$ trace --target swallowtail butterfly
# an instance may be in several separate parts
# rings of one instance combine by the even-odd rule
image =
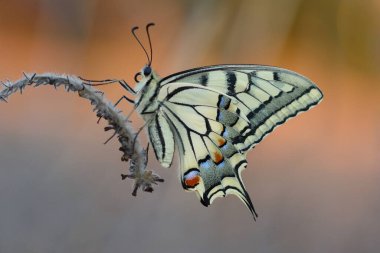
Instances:
[[[217,198],[232,194],[240,198],[256,218],[257,214],[242,181],[241,173],[247,166],[246,156],[248,151],[257,145],[263,138],[288,119],[318,104],[321,100],[323,95],[319,88],[311,81],[305,77],[292,71],[276,67],[257,65],[219,65],[195,68],[170,75],[161,79],[151,67],[152,59],[152,49],[149,31],[150,23],[146,27],[150,48],[150,57],[135,33],[137,27],[133,28],[132,32],[136,39],[143,48],[148,59],[148,64],[134,77],[138,85],[133,90],[124,80],[119,83],[135,96],[134,100],[124,97],[134,104],[135,110],[143,117],[156,158],[164,168],[172,166],[174,151],[178,149],[180,161],[180,180],[184,189],[195,192],[203,205],[208,206]]]

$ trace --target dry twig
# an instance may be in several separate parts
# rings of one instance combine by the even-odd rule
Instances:
[[[63,85],[67,91],[78,92],[79,96],[90,100],[98,117],[102,117],[107,120],[109,125],[105,129],[105,131],[114,130],[117,137],[121,145],[119,150],[123,153],[121,160],[126,162],[129,161],[129,168],[130,174],[126,175],[122,173],[122,179],[129,178],[134,179],[134,187],[132,195],[136,196],[137,191],[140,187],[145,191],[150,192],[154,191],[152,185],[164,181],[161,177],[151,171],[145,169],[148,161],[147,156],[148,148],[144,150],[138,140],[135,140],[135,134],[126,117],[112,104],[104,98],[103,93],[90,86],[84,84],[80,78],[70,75],[61,75],[49,73],[39,74],[24,74],[24,78],[14,82],[7,81],[2,83],[4,87],[0,92],[0,101],[7,101],[8,97],[18,91],[21,93],[28,86],[52,85],[56,88]]]

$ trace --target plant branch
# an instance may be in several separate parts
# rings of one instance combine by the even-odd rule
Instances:
[[[50,73],[38,74],[24,74],[24,78],[14,82],[7,81],[2,83],[4,87],[0,92],[0,101],[7,102],[9,96],[19,91],[21,93],[28,86],[37,87],[43,85],[52,85],[56,88],[62,86],[68,91],[77,92],[80,97],[88,99],[94,107],[94,111],[96,111],[97,116],[106,119],[109,125],[105,129],[105,131],[114,130],[119,142],[122,146],[118,149],[123,153],[121,160],[129,163],[129,175],[122,174],[122,179],[129,178],[134,179],[134,185],[132,195],[136,196],[137,191],[140,187],[145,191],[150,192],[154,191],[152,185],[164,181],[161,177],[151,171],[146,170],[148,159],[148,148],[144,149],[135,137],[135,132],[128,122],[128,118],[123,115],[114,105],[107,101],[101,92],[88,85],[84,84],[82,80],[76,76],[70,75],[62,75]]]

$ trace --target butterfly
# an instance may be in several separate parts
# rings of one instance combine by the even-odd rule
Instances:
[[[311,81],[305,77],[295,72],[277,67],[258,65],[219,65],[195,68],[170,75],[164,78],[158,76],[151,66],[153,56],[149,28],[154,23],[150,23],[146,27],[150,48],[150,57],[135,33],[138,27],[132,29],[133,34],[145,52],[148,62],[136,76],[137,85],[134,90],[124,81],[120,82],[127,90],[135,96],[135,100],[126,99],[133,102],[135,109],[144,120],[150,141],[157,159],[163,167],[171,167],[175,150],[178,149],[180,163],[179,167],[181,184],[185,190],[194,191],[203,205],[208,206],[217,198],[232,194],[237,196],[248,208],[255,219],[258,215],[242,181],[241,173],[247,166],[246,153],[257,145],[263,138],[288,119],[318,104],[323,96],[321,90]]]

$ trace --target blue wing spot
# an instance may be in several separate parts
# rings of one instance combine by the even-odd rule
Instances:
[[[225,119],[224,114],[222,111],[218,110],[217,116],[217,120],[223,122],[224,122]]]
[[[217,169],[223,169],[224,168],[226,164],[225,165],[225,161],[222,162],[217,165]]]
[[[225,139],[229,137],[229,132],[227,128],[226,127],[223,133],[223,136]]]
[[[214,165],[212,161],[210,160],[206,160],[208,161],[201,162],[199,165],[201,169],[207,169],[205,170],[209,169]]]
[[[185,175],[186,180],[187,179],[190,179],[195,177],[200,173],[197,171],[193,170],[191,171]]]
[[[228,145],[226,144],[221,147],[219,148],[224,152],[226,152],[228,149]]]
[[[229,105],[231,101],[232,100],[222,95],[220,95],[218,105],[218,107],[226,109],[226,107],[227,109]]]

